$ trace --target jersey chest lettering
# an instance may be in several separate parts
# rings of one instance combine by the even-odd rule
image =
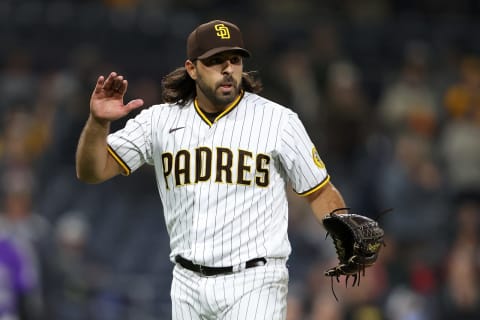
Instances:
[[[253,185],[260,187],[268,187],[270,179],[270,166],[271,158],[269,155],[260,153],[255,155],[252,151],[238,149],[236,152],[224,147],[218,147],[214,149],[203,146],[197,148],[192,151],[184,149],[180,150],[175,153],[166,152],[162,154],[163,174],[167,190],[176,187],[210,181],[221,184],[235,184],[248,186]]]

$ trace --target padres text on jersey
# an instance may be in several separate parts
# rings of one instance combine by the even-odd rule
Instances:
[[[189,184],[209,181],[213,179],[215,183],[239,184],[248,186],[254,184],[259,187],[266,187],[269,182],[269,172],[270,156],[263,154],[255,154],[251,151],[243,150],[237,150],[233,151],[226,147],[217,147],[213,150],[207,146],[201,146],[191,150],[180,150],[175,153],[166,152],[162,154],[163,174],[165,180],[166,188],[170,189],[171,185],[178,187]]]

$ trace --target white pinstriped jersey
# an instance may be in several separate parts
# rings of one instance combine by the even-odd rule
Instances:
[[[302,195],[307,195],[321,188],[329,179],[326,169],[297,114],[291,110],[255,94],[247,92],[239,96],[212,123],[194,101],[184,106],[165,104],[151,106],[126,123],[124,128],[108,136],[109,151],[129,175],[145,163],[154,165],[159,193],[162,201],[167,229],[170,237],[171,261],[178,254],[199,264],[211,266],[226,266],[237,265],[255,257],[288,257],[291,249],[287,235],[288,215],[286,185],[289,181],[296,192]]]

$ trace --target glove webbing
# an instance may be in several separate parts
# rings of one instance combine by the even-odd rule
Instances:
[[[366,268],[364,264],[362,264],[361,268],[357,273],[353,275],[347,275],[345,279],[345,286],[347,289],[348,285],[348,280],[350,276],[354,278],[353,284],[352,282],[352,287],[356,286],[354,285],[360,286],[360,280],[361,276],[365,276],[365,268]],[[339,278],[342,274],[338,272],[338,268],[335,269],[336,273],[330,276],[331,280],[331,289],[332,293],[338,303],[339,300],[334,290],[333,281],[334,276],[339,284],[340,281]]]

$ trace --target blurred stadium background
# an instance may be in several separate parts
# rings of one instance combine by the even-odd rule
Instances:
[[[216,18],[231,20],[240,26],[253,57],[246,62],[246,69],[258,70],[265,87],[264,95],[294,109],[305,123],[335,183],[344,194],[349,205],[358,212],[373,215],[393,206],[394,211],[381,218],[389,238],[377,264],[368,271],[359,288],[345,288],[343,283],[333,285],[341,301],[336,302],[331,293],[330,280],[323,277],[323,270],[336,263],[332,247],[302,199],[291,196],[290,237],[294,250],[288,265],[291,271],[288,319],[313,320],[417,320],[480,319],[479,238],[480,188],[480,2],[472,0],[445,1],[441,0],[275,0],[228,2],[213,0],[0,0],[0,213],[0,320],[30,319],[81,320],[133,320],[168,319],[170,315],[169,289],[172,265],[168,259],[169,246],[152,170],[146,166],[128,178],[119,177],[101,185],[85,185],[75,179],[74,158],[77,139],[88,114],[89,97],[97,76],[115,70],[129,78],[128,99],[142,97],[148,106],[160,102],[159,84],[163,75],[185,62],[185,37],[198,24]],[[123,125],[124,120],[114,123],[113,130]],[[15,305],[21,306],[16,318]]]

